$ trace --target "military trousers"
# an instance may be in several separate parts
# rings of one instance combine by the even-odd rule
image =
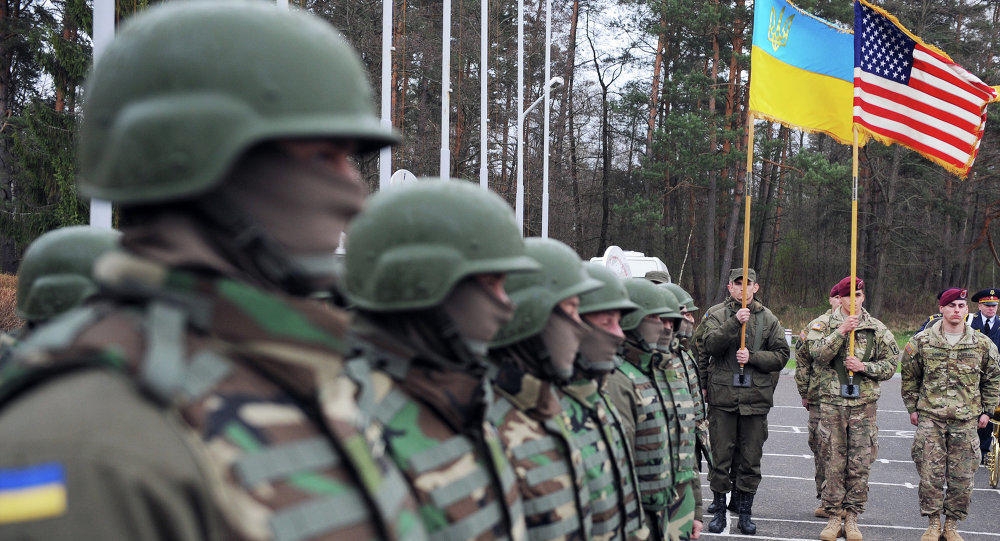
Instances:
[[[816,498],[821,499],[824,477],[824,463],[821,450],[820,440],[818,434],[818,428],[820,417],[820,404],[818,402],[810,404],[808,412],[808,444],[810,449],[814,456],[816,491]]]
[[[978,454],[979,442],[976,430],[976,420],[951,421],[939,420],[921,412],[911,452],[920,480],[918,492],[921,516],[939,516],[942,512],[949,518],[964,520],[967,516],[973,485],[974,476],[979,460]]]
[[[868,497],[868,482],[871,466],[878,453],[878,431],[876,423],[877,402],[852,406],[846,406],[823,403],[819,405],[820,417],[817,431],[822,459],[824,480],[821,496],[822,505],[832,515],[844,510],[859,514],[863,513]]]
[[[709,426],[711,450],[713,461],[708,474],[711,489],[716,492],[730,492],[734,487],[741,492],[756,493],[761,477],[760,467],[764,442],[768,436],[767,414],[741,415],[737,412],[724,411],[715,406],[709,409]]]

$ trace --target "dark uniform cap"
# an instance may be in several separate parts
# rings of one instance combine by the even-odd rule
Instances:
[[[831,290],[831,296],[849,296],[850,294],[851,277],[847,276],[840,280]],[[863,290],[865,286],[864,281],[860,278],[855,276],[855,290]]]
[[[663,271],[653,270],[645,273],[644,277],[649,280],[655,283],[671,283],[671,278],[669,272]]]
[[[939,306],[946,306],[956,300],[965,300],[967,296],[967,291],[968,290],[954,287],[943,290],[938,296],[939,302]]]
[[[739,279],[742,279],[743,275],[743,268],[734,268],[730,270],[729,278],[729,282],[732,283]],[[747,274],[749,281],[753,282],[757,282],[757,276],[755,270],[752,268],[748,268]]]
[[[971,298],[972,301],[981,304],[989,306],[997,306],[1000,302],[1000,292],[996,289],[991,288],[982,290],[974,294]]]

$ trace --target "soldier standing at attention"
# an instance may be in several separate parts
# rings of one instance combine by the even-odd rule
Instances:
[[[997,317],[998,304],[1000,304],[1000,290],[991,288],[979,291],[971,297],[972,301],[977,303],[978,312],[966,319],[971,319],[971,327],[982,332],[1000,349],[1000,321]],[[987,427],[977,428],[981,455],[980,464],[984,464],[992,438],[992,430],[991,425],[987,423]]]
[[[809,385],[815,380],[816,393],[819,399],[820,419],[818,429],[825,481],[822,490],[822,504],[829,517],[828,525],[820,532],[820,540],[835,541],[843,528],[847,541],[862,541],[863,537],[857,523],[858,516],[863,513],[868,495],[868,476],[878,450],[878,431],[876,423],[877,403],[880,393],[880,382],[889,379],[896,372],[898,348],[892,334],[883,323],[869,314],[862,306],[865,299],[865,283],[859,278],[855,278],[854,315],[851,315],[851,277],[845,277],[830,291],[840,298],[839,307],[830,314],[821,316],[810,323],[807,341],[813,371]],[[851,332],[853,332],[854,350],[850,351]]]
[[[639,504],[638,487],[633,455],[620,421],[620,414],[600,391],[608,374],[615,369],[615,354],[625,340],[620,324],[621,316],[638,308],[630,299],[623,284],[612,271],[597,263],[584,263],[588,276],[603,283],[600,289],[580,295],[580,316],[591,328],[582,340],[573,380],[561,387],[561,403],[566,413],[574,440],[583,455],[590,493],[593,522],[592,538],[596,540],[648,539],[649,531],[643,523],[642,509]]]
[[[589,459],[597,459],[610,468],[606,455],[592,454],[593,448],[577,447],[570,421],[561,405],[559,388],[567,385],[573,378],[576,359],[581,342],[591,330],[579,316],[580,295],[599,289],[603,284],[586,274],[579,256],[570,247],[554,239],[530,238],[525,241],[527,254],[542,266],[538,272],[514,276],[507,283],[511,298],[517,307],[513,317],[499,332],[491,345],[491,359],[497,367],[494,385],[498,395],[490,414],[515,470],[524,505],[529,540],[576,539],[585,540],[592,537],[591,497],[582,451],[587,451]],[[607,534],[607,518],[600,507],[602,536]]]
[[[730,270],[728,289],[730,298],[708,309],[694,335],[699,353],[708,360],[707,370],[710,374],[708,386],[709,424],[713,461],[709,476],[716,513],[708,528],[711,533],[721,533],[726,523],[725,494],[734,488],[739,516],[738,528],[744,535],[756,534],[756,525],[751,521],[753,500],[761,479],[760,467],[764,442],[767,438],[767,415],[773,404],[773,376],[789,361],[789,347],[785,339],[784,330],[776,316],[753,296],[760,290],[755,270],[749,268],[745,283],[742,267]],[[746,347],[741,347],[741,328],[745,324]],[[741,308],[745,288],[747,307]],[[735,487],[730,477],[735,472]]]
[[[660,314],[672,313],[665,291],[643,278],[632,278],[624,281],[630,300],[640,308],[622,317],[621,325],[626,339],[616,371],[609,375],[604,392],[620,414],[631,447],[634,453],[640,486],[640,496],[652,539],[668,539],[668,508],[676,498],[673,474],[670,426],[667,416],[666,399],[655,381],[652,368],[654,355],[661,357],[654,349],[663,331]]]
[[[921,515],[929,517],[929,524],[920,541],[934,541],[943,535],[946,541],[959,541],[963,538],[957,533],[957,523],[967,517],[976,466],[974,451],[978,442],[975,429],[987,426],[990,416],[1000,401],[1000,358],[996,345],[983,334],[972,330],[965,322],[968,310],[966,289],[949,288],[939,296],[941,319],[910,339],[900,357],[902,381],[901,394],[912,424],[917,427],[911,453],[921,480],[918,491]],[[940,519],[942,512],[946,518],[942,531]]]
[[[508,275],[538,269],[538,264],[528,256],[511,208],[497,195],[462,180],[424,180],[378,193],[349,229],[345,259],[345,295],[358,311],[351,330],[363,340],[344,372],[357,390],[358,401],[382,433],[387,453],[402,471],[421,504],[421,517],[429,534],[438,539],[525,539],[524,514],[512,464],[506,460],[498,431],[488,418],[494,395],[488,378],[487,347],[500,328],[511,319],[515,308],[504,288]]]
[[[0,386],[0,530],[10,539],[240,539],[425,538],[413,499],[400,473],[384,455],[374,427],[356,428],[363,416],[354,400],[333,386],[347,350],[347,314],[310,298],[335,286],[338,269],[332,256],[343,227],[361,208],[366,191],[351,156],[392,144],[398,136],[379,122],[360,60],[341,35],[318,17],[263,2],[211,1],[163,2],[125,21],[88,78],[80,135],[80,192],[119,205],[123,250],[104,254],[94,266],[101,296],[37,329],[19,348]]]
[[[814,457],[816,492],[816,497],[820,502],[813,515],[820,518],[831,518],[822,504],[822,490],[824,479],[824,463],[821,452],[818,428],[820,417],[820,401],[818,393],[818,387],[819,379],[814,377],[813,361],[809,353],[809,346],[807,340],[808,329],[803,329],[799,334],[799,343],[795,352],[796,369],[794,377],[802,402],[802,406],[808,410],[808,445]],[[821,317],[830,315],[839,308],[841,299],[837,294],[838,283],[831,288],[828,300],[831,307]]]

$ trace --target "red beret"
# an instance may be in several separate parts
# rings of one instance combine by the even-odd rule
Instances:
[[[967,297],[967,290],[959,288],[950,288],[941,292],[939,296],[939,306],[946,306],[956,300],[965,300]]]
[[[839,296],[846,297],[850,295],[850,287],[851,281],[849,276],[839,281],[831,290],[831,296]],[[862,279],[855,277],[855,290],[864,290],[864,282]]]

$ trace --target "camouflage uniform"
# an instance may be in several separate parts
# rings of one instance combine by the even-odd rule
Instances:
[[[642,528],[640,508],[637,495],[637,481],[623,436],[617,429],[616,413],[609,412],[599,393],[599,381],[592,379],[579,379],[560,387],[560,401],[575,446],[581,451],[589,490],[593,527],[591,539],[609,540],[632,539],[638,538],[637,532]]]
[[[864,372],[855,373],[853,383],[859,387],[859,398],[846,398],[841,395],[841,385],[848,382],[844,366],[849,338],[836,330],[845,317],[841,309],[813,320],[809,325],[807,342],[813,370],[810,380],[810,386],[814,385],[820,401],[820,418],[818,433],[823,460],[825,481],[822,492],[822,501],[825,509],[832,516],[843,510],[851,513],[862,514],[867,500],[869,471],[878,451],[878,431],[876,423],[877,402],[880,395],[880,382],[891,378],[896,371],[898,348],[891,332],[877,319],[861,307],[858,326],[855,330],[855,355],[865,366]]]
[[[704,457],[709,464],[711,463],[711,450],[709,434],[707,407],[704,397],[702,379],[698,369],[697,362],[694,356],[687,348],[685,340],[674,340],[671,346],[671,352],[682,360],[684,372],[694,404],[694,413],[696,446],[695,463],[699,473],[701,469],[701,457]],[[702,517],[702,497],[700,476],[696,476],[697,482],[693,484],[694,497],[696,502],[695,517]]]
[[[424,538],[414,502],[401,476],[375,444],[378,431],[354,429],[361,413],[335,381],[345,349],[346,315],[309,301],[266,292],[226,278],[211,278],[168,268],[131,256],[111,253],[98,280],[109,294],[127,296],[128,304],[103,302],[75,309],[32,334],[0,376],[0,458],[4,468],[25,468],[40,462],[58,464],[69,502],[55,519],[4,524],[6,534],[34,539],[80,536],[97,538],[284,539],[366,537]],[[105,414],[117,420],[109,426]]]
[[[820,402],[818,394],[817,378],[813,378],[813,361],[809,353],[808,344],[806,340],[807,330],[800,331],[799,342],[795,353],[796,367],[794,378],[798,392],[808,405],[808,444],[814,458],[816,493],[816,498],[821,500],[824,480],[824,463],[821,452],[818,431],[820,416]],[[833,310],[828,310],[823,316],[831,315]]]
[[[942,512],[950,519],[963,520],[967,516],[977,462],[978,440],[975,423],[983,412],[992,412],[1000,400],[1000,368],[997,348],[988,337],[967,327],[956,344],[950,345],[941,330],[942,323],[936,322],[911,338],[900,357],[902,379],[901,396],[909,413],[918,412],[918,424],[911,453],[921,479],[918,491],[921,515],[938,518]]]
[[[620,413],[629,441],[634,442],[634,451],[642,504],[654,538],[666,539],[667,512],[670,505],[676,500],[669,427],[665,405],[665,398],[653,379],[653,351],[647,346],[641,350],[633,340],[625,344],[623,361],[615,372],[609,374],[604,392]]]
[[[346,373],[358,388],[359,404],[369,413],[373,425],[381,428],[387,453],[404,474],[417,496],[421,517],[428,532],[434,539],[525,539],[524,514],[516,483],[514,466],[505,459],[501,436],[486,415],[494,400],[492,389],[486,381],[484,364],[471,363],[464,371],[446,368],[454,364],[399,338],[430,330],[386,332],[384,325],[376,327],[359,315],[354,322],[354,332],[367,343],[348,364]]]
[[[700,496],[700,477],[696,469],[696,423],[695,402],[691,394],[682,358],[668,351],[660,351],[661,359],[652,369],[658,386],[662,389],[668,412],[668,418],[672,424],[670,432],[672,456],[673,474],[677,495],[668,512],[668,534],[670,539],[689,540],[692,532],[694,519],[700,517],[696,510],[700,511],[700,506],[695,497],[695,485]]]
[[[694,334],[702,373],[707,374],[709,421],[713,459],[709,479],[713,492],[729,492],[733,484],[730,480],[731,469],[736,471],[735,489],[753,495],[761,481],[760,466],[763,445],[767,437],[767,414],[772,406],[774,388],[779,372],[789,359],[789,349],[779,320],[755,298],[748,306],[752,315],[747,323],[746,335],[750,358],[743,371],[751,381],[751,387],[732,387],[733,375],[739,372],[736,356],[740,341],[740,324],[734,315],[741,306],[741,302],[731,298],[708,309]],[[734,462],[734,454],[738,455],[738,462]]]

